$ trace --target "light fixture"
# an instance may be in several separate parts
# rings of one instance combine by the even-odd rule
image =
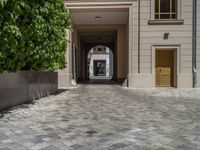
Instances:
[[[101,18],[100,16],[96,16],[95,19],[96,20],[98,21],[102,19]]]

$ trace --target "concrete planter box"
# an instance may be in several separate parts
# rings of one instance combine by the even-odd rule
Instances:
[[[12,73],[5,72],[2,74],[0,74],[0,111],[10,108],[14,106],[33,101],[33,100],[41,98],[58,92],[58,77],[57,72],[45,72],[39,73],[32,71],[20,71],[22,72]]]

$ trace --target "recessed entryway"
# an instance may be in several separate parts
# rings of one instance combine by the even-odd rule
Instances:
[[[97,4],[92,2],[86,5],[82,3],[77,3],[66,2],[66,6],[67,6],[71,14],[71,20],[73,24],[73,30],[68,31],[68,38],[70,42],[68,45],[68,50],[66,56],[67,63],[66,68],[59,72],[59,87],[63,87],[70,86],[72,82],[70,81],[75,81],[78,83],[87,83],[91,81],[88,69],[89,65],[87,57],[88,52],[94,47],[100,45],[106,46],[111,50],[113,55],[113,59],[110,59],[112,64],[108,71],[106,68],[106,77],[109,72],[109,81],[109,82],[118,84],[124,83],[123,86],[128,86],[130,81],[132,81],[128,79],[133,71],[132,61],[132,57],[133,41],[133,10],[133,2],[128,2],[124,3],[118,2],[98,2]],[[97,81],[104,83],[105,73],[101,76],[97,76],[104,78]],[[96,70],[92,70],[93,74]],[[94,66],[97,64],[90,64]],[[108,63],[107,59],[105,63]]]
[[[113,77],[113,67],[114,69],[113,62],[113,54],[112,50],[108,47],[101,45],[99,45],[94,47],[88,52],[87,61],[87,65],[88,79],[112,79]]]
[[[128,71],[129,63],[128,59],[129,49],[129,8],[112,8],[108,9],[102,8],[96,9],[87,9],[89,10],[81,9],[71,10],[72,20],[74,24],[73,28],[72,37],[72,42],[75,47],[76,52],[74,58],[76,58],[76,65],[71,67],[76,69],[75,75],[78,83],[86,83],[92,80],[98,80],[98,82],[106,80],[117,83],[123,83],[128,77]]]
[[[156,84],[157,87],[176,87],[177,85],[177,76],[176,78],[177,72],[177,53],[176,49],[156,49],[156,65],[155,63]]]

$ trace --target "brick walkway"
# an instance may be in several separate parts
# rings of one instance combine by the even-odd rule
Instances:
[[[116,85],[81,85],[79,88],[66,91],[58,95],[42,99],[34,102],[34,104],[24,105],[23,106],[5,113],[0,120],[0,150],[10,150],[8,149],[19,150],[27,149],[34,150],[40,149],[49,150],[55,150],[59,149],[68,150],[114,150],[118,149],[125,150],[200,150],[200,89],[193,90],[189,89],[124,89]]]

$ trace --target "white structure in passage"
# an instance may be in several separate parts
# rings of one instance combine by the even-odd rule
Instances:
[[[88,56],[88,71],[89,79],[112,79],[113,75],[113,54],[111,50],[107,47],[103,46],[96,46],[89,51]]]

